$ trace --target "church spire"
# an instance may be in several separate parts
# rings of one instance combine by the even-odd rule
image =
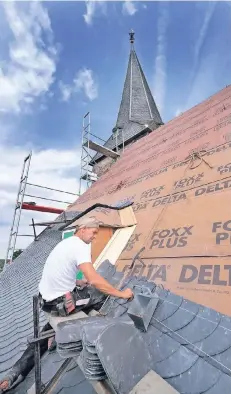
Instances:
[[[112,130],[112,134],[105,144],[105,146],[112,150],[118,150],[118,148],[124,146],[146,134],[158,128],[163,123],[155,102],[134,48],[135,33],[132,29],[129,33],[130,49],[130,53],[126,76],[119,110],[115,126]],[[93,159],[92,163],[102,159],[103,155],[104,154],[98,153]]]
[[[133,45],[135,40],[134,35],[135,37],[135,32],[131,29],[129,33],[131,46]]]
[[[116,128],[123,128],[125,133],[126,124],[133,122],[143,125],[151,123],[154,124],[153,130],[154,129],[163,123],[148,84],[134,48],[135,33],[132,29],[129,33],[129,40],[131,45],[128,65],[126,77],[124,85],[121,103],[116,124]]]

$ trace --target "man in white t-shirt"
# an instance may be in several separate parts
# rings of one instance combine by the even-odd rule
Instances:
[[[98,221],[93,216],[80,220],[73,236],[63,240],[54,248],[48,257],[43,270],[42,278],[39,285],[39,291],[44,302],[44,311],[53,312],[57,312],[58,316],[62,316],[56,306],[66,294],[75,291],[76,283],[76,273],[81,270],[87,283],[92,287],[107,295],[111,295],[116,297],[128,299],[133,297],[133,292],[129,289],[122,291],[116,289],[100,275],[95,270],[91,261],[91,243],[97,235],[99,227]],[[81,301],[81,295],[79,300],[77,300],[76,305],[85,305],[89,299],[87,296]],[[56,325],[47,313],[46,315],[49,321],[52,326]],[[56,322],[60,321],[60,319],[55,319]]]
[[[95,238],[98,232],[99,224],[94,218],[89,217],[80,220],[73,236],[63,240],[54,248],[48,257],[45,264],[41,280],[39,284],[39,291],[42,298],[48,306],[55,305],[55,301],[61,299],[65,294],[73,292],[77,284],[82,285],[84,281],[76,281],[76,274],[78,270],[81,270],[85,278],[84,282],[105,294],[127,299],[132,298],[134,293],[129,289],[122,291],[116,289],[95,271],[91,261],[91,243]],[[0,381],[0,393],[7,391],[20,376],[25,377],[34,366],[34,345],[30,345],[8,373],[7,376]],[[52,327],[56,329],[57,325],[60,321],[77,317],[75,313],[65,317],[52,316],[53,313],[45,312],[48,322],[42,331],[47,331]],[[42,356],[47,349],[47,340],[43,339],[40,343],[40,350]],[[77,305],[86,306],[87,296],[81,300],[81,296]]]
[[[39,284],[39,290],[44,300],[50,301],[62,296],[69,291],[72,291],[76,285],[76,275],[79,269],[79,267],[82,263],[91,262],[91,243],[86,243],[75,234],[73,236],[62,240],[52,251],[48,257],[43,270],[42,278]],[[96,233],[99,230],[94,229]],[[93,228],[89,230],[92,232]]]

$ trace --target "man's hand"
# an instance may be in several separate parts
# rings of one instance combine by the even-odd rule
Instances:
[[[82,279],[80,280],[76,280],[76,285],[80,287],[85,287],[87,285],[88,281],[86,279]]]
[[[133,292],[129,289],[127,289],[123,291],[121,291],[115,288],[106,280],[100,275],[96,272],[92,264],[93,263],[89,263],[85,262],[87,263],[83,263],[78,267],[82,272],[84,276],[87,280],[89,284],[105,294],[120,298],[128,299],[133,297]]]
[[[131,299],[135,296],[134,295],[131,289],[129,288],[128,288],[123,291],[121,291],[121,298],[127,299]]]

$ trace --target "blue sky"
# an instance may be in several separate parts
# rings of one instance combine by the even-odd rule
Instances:
[[[0,234],[4,234],[0,249],[0,253],[4,250],[23,158],[31,147],[34,151],[29,179],[34,182],[74,191],[78,188],[81,128],[83,115],[90,110],[92,131],[105,139],[109,137],[112,129],[115,124],[125,76],[129,53],[128,33],[131,28],[135,30],[135,48],[143,69],[160,111],[162,118],[166,122],[185,110],[197,104],[230,83],[231,79],[231,2],[134,2],[130,1],[118,2],[59,2],[0,3],[0,128],[0,169],[3,176],[0,182],[1,219]],[[22,225],[27,226],[31,213],[25,213],[22,219]],[[20,241],[22,246],[28,241]]]

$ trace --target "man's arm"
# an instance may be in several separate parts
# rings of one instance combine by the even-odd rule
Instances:
[[[83,273],[88,283],[96,288],[100,291],[106,294],[117,297],[122,298],[128,299],[133,297],[133,293],[130,288],[123,291],[120,291],[116,289],[107,281],[100,275],[96,272],[92,264],[93,263],[84,263],[78,266],[78,267]]]

